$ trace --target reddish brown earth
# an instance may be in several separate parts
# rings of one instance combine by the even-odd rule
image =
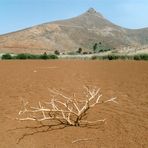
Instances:
[[[139,62],[131,61],[91,61],[65,60],[58,60],[56,61],[0,61],[0,148],[75,148],[147,148],[148,146],[148,101],[148,62],[138,61]],[[101,119],[106,118],[106,124],[102,125],[98,128],[90,128],[68,127],[64,129],[56,130],[45,132],[41,132],[30,136],[26,136],[19,144],[16,144],[18,139],[25,133],[33,131],[33,129],[22,129],[10,130],[17,128],[36,125],[31,122],[20,122],[15,119],[20,109],[20,98],[23,98],[28,101],[33,105],[37,105],[38,101],[49,101],[50,96],[48,88],[54,88],[59,89],[71,97],[74,91],[77,97],[83,96],[83,85],[97,86],[100,87],[103,95],[102,100],[117,96],[116,97],[119,104],[109,103],[96,106],[94,109],[90,110],[87,116],[89,120]],[[87,141],[82,141],[72,144],[72,141],[79,139],[84,139],[86,138],[90,139]]]

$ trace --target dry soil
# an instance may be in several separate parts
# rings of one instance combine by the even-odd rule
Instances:
[[[21,61],[0,61],[0,148],[147,148],[148,146],[148,62],[140,61],[91,61],[87,60],[85,61],[75,60],[35,61]],[[55,88],[61,90],[65,95],[72,96],[74,92],[78,98],[85,97],[83,93],[83,85],[96,86],[100,88],[103,95],[102,100],[108,99],[112,97],[116,97],[119,104],[109,103],[98,105],[93,109],[89,111],[87,116],[88,120],[93,120],[106,118],[106,123],[97,128],[90,128],[68,127],[64,129],[56,130],[45,132],[40,132],[36,134],[28,136],[21,140],[17,145],[17,141],[23,134],[35,131],[34,129],[19,129],[20,127],[35,126],[37,123],[27,122],[20,122],[15,120],[21,107],[20,100],[22,98],[35,106],[39,100],[44,101],[48,101],[50,98],[49,88]],[[74,143],[71,142],[78,139],[89,139],[87,140],[81,141]]]

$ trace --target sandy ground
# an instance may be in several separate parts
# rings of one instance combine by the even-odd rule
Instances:
[[[0,61],[0,148],[75,148],[148,148],[148,62],[138,61],[90,61],[68,60],[67,61],[61,60],[55,61]],[[31,136],[27,136],[17,145],[17,139],[21,137],[24,133],[28,133],[34,131],[34,129],[22,129],[10,130],[17,128],[36,125],[36,123],[28,122],[20,122],[14,119],[16,118],[21,106],[20,99],[23,98],[28,101],[33,105],[37,105],[38,101],[49,101],[50,95],[48,88],[54,88],[59,89],[66,94],[71,97],[74,91],[78,97],[84,97],[83,92],[83,85],[95,86],[100,87],[103,95],[102,100],[105,100],[116,96],[119,104],[110,103],[98,105],[93,109],[89,111],[87,116],[88,120],[92,120],[106,118],[106,124],[100,125],[98,129],[90,128],[68,127],[64,129],[56,130],[45,132],[40,132]],[[80,141],[76,143],[71,142],[78,139],[90,139],[86,141]]]

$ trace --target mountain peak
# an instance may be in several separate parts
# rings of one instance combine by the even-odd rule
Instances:
[[[105,49],[111,49],[115,48],[120,49],[120,47],[130,47],[134,48],[139,46],[147,47],[148,30],[144,29],[138,30],[132,30],[123,28],[114,24],[101,15],[103,14],[98,12],[93,8],[88,9],[88,10],[76,17],[65,20],[50,22],[42,24],[13,33],[6,34],[4,35],[0,35],[0,52],[5,53],[9,52],[18,53],[23,52],[30,53],[34,52],[35,53],[42,53],[45,51],[50,53],[56,51],[54,50],[59,50],[61,53],[74,51],[75,52],[77,48],[82,48],[87,51],[91,51],[93,47],[94,43],[102,42],[102,47],[105,51]]]
[[[87,10],[85,14],[89,15],[93,15],[98,16],[102,18],[103,18],[103,15],[95,10],[94,8],[91,8]]]
[[[92,14],[97,13],[95,9],[93,8],[91,8],[87,10],[87,14],[88,13]]]

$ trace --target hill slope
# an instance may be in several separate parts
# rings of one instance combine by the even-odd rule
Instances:
[[[51,51],[58,50],[62,52],[67,51],[75,51],[80,47],[84,49],[84,50],[88,50],[92,49],[95,43],[101,43],[107,48],[115,48],[131,46],[142,46],[147,44],[148,38],[148,28],[142,29],[132,30],[123,28],[112,23],[104,18],[101,14],[97,12],[92,8],[88,10],[88,11],[77,17],[66,20],[52,22],[43,24],[22,30],[15,32],[3,35],[0,36],[0,52],[33,52],[40,53],[44,51]]]

